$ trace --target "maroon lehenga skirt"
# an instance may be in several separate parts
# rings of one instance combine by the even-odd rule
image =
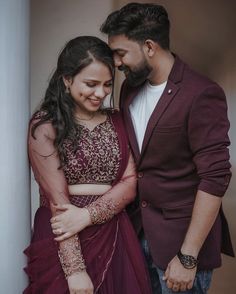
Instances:
[[[132,226],[126,213],[123,211],[117,215],[111,220],[105,224],[92,226],[85,229],[79,233],[82,250],[88,273],[94,285],[94,293],[101,294],[147,294],[151,293],[150,283],[143,255],[138,241]],[[28,264],[25,270],[29,278],[29,286],[25,289],[24,294],[69,294],[68,285],[61,266],[58,255],[58,246],[54,239],[50,224],[51,212],[47,207],[40,207],[37,212],[35,218],[33,239],[30,246],[24,251],[28,258]]]

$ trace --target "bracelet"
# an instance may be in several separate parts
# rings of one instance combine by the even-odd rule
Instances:
[[[178,253],[177,252],[177,257],[178,257],[181,263],[184,267],[184,268],[188,269],[192,269],[196,267],[198,263],[198,261],[194,256],[188,255],[182,253],[180,249]]]

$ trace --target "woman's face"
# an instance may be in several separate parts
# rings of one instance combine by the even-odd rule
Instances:
[[[68,80],[64,80],[65,84],[69,86],[71,96],[73,97],[77,105],[77,111],[84,114],[88,113],[95,112],[100,108],[106,96],[110,94],[113,86],[112,81],[112,75],[109,68],[101,62],[97,61],[93,61],[93,62],[83,69],[72,79]]]

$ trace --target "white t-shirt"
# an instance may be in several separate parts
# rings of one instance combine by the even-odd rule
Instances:
[[[148,122],[154,109],[162,94],[167,83],[167,81],[159,85],[152,86],[149,82],[148,80],[136,96],[133,101],[130,105],[129,108],[137,140],[139,147],[140,152],[141,152],[142,146],[143,141]]]

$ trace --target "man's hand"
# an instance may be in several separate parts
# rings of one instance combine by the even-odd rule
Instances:
[[[180,263],[179,259],[176,255],[169,263],[164,275],[163,280],[165,280],[168,288],[175,292],[184,291],[191,289],[193,286],[194,281],[196,274],[197,267],[196,267],[192,269],[187,269]]]

